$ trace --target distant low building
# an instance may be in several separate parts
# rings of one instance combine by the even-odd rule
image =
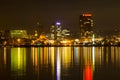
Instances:
[[[11,39],[12,38],[27,38],[27,31],[25,30],[10,30]]]

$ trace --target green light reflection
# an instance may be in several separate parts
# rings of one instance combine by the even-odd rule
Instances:
[[[20,76],[25,75],[26,69],[26,48],[11,48],[11,71],[17,75]],[[13,75],[14,75],[14,74],[13,73]]]

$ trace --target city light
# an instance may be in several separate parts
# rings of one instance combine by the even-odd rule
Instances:
[[[60,22],[56,22],[57,27],[58,26],[62,24]]]
[[[90,13],[86,14],[88,13],[82,15],[85,16],[92,16],[92,14],[88,14]]]

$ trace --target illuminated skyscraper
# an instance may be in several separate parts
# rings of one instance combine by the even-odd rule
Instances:
[[[80,25],[80,37],[83,37],[81,38],[86,37],[92,37],[93,33],[93,23],[92,14],[84,14],[80,15],[79,21]]]
[[[62,29],[61,23],[59,22],[57,22],[51,26],[50,29],[50,39],[59,41],[69,37],[70,35],[70,31],[67,29]]]
[[[60,40],[62,35],[61,34],[61,29],[62,27],[60,22],[56,22],[56,24],[54,24],[50,27],[51,39],[58,40]]]

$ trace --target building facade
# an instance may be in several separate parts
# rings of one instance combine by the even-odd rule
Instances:
[[[62,40],[69,37],[67,36],[70,36],[70,30],[66,29],[63,29],[60,22],[56,22],[56,24],[53,24],[50,28],[50,39],[54,40],[58,40],[58,41]]]
[[[81,38],[85,38],[92,37],[93,33],[93,23],[92,14],[87,14],[89,13],[85,14],[87,13],[80,15],[79,19],[80,29],[80,36]]]
[[[62,27],[60,22],[56,22],[56,24],[53,24],[50,28],[50,33],[51,39],[56,40],[60,40],[62,36],[61,31]]]
[[[11,39],[12,38],[27,38],[27,31],[25,30],[10,30]]]

